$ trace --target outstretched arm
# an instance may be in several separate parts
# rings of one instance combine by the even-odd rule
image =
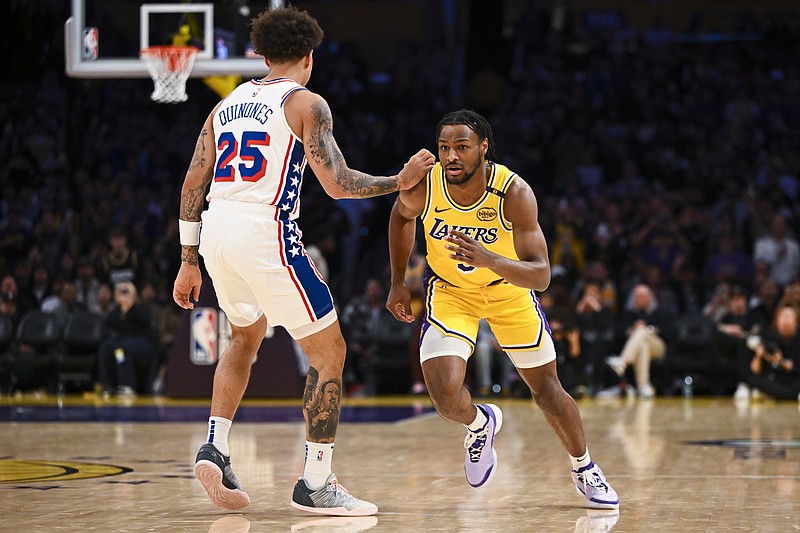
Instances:
[[[433,166],[435,159],[429,151],[423,149],[409,159],[399,174],[387,177],[375,176],[349,168],[333,135],[333,121],[330,109],[326,101],[317,94],[307,91],[297,91],[287,102],[287,118],[291,124],[300,122],[302,129],[302,137],[308,162],[325,190],[330,196],[337,199],[341,198],[372,197],[409,189],[418,183]],[[299,114],[300,121],[291,119]]]
[[[204,204],[206,192],[213,177],[216,158],[216,150],[214,142],[213,119],[216,107],[208,116],[198,137],[193,155],[182,186],[179,215],[183,231],[181,237],[181,266],[174,283],[173,298],[178,305],[185,309],[193,308],[192,298],[196,301],[199,296],[202,280],[199,267],[198,244],[184,244],[184,242],[194,242]]]
[[[504,207],[507,220],[512,224],[515,251],[519,260],[510,259],[487,250],[481,243],[459,231],[452,231],[446,238],[449,243],[446,247],[452,252],[450,258],[472,266],[488,268],[512,284],[542,292],[549,286],[551,273],[546,240],[538,222],[538,206],[533,192],[529,185],[521,179],[515,179],[507,192]]]
[[[416,219],[422,212],[425,198],[425,180],[410,190],[401,192],[395,202],[390,216],[388,241],[391,273],[391,285],[387,300],[386,308],[391,312],[396,319],[408,323],[413,322],[415,318],[411,313],[410,303],[411,293],[404,281],[410,255],[414,244]]]

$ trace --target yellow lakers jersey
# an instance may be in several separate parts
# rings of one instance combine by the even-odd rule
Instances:
[[[511,224],[504,218],[503,205],[505,194],[516,175],[505,166],[490,162],[491,170],[485,192],[478,201],[468,206],[462,206],[456,203],[450,195],[441,163],[437,163],[427,176],[426,201],[421,217],[426,235],[428,265],[439,278],[455,286],[465,288],[483,287],[500,280],[500,276],[488,269],[470,266],[450,258],[450,251],[445,248],[447,243],[444,239],[451,229],[458,230],[477,240],[490,251],[514,260],[518,259],[514,248]]]

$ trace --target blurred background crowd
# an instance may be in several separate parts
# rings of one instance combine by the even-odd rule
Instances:
[[[581,2],[407,2],[423,20],[421,38],[400,41],[377,61],[368,44],[330,34],[317,52],[310,88],[327,98],[333,111],[336,136],[350,167],[377,174],[392,174],[419,147],[435,150],[434,127],[444,113],[465,106],[486,115],[494,130],[498,159],[531,184],[539,201],[540,220],[551,254],[552,284],[542,297],[558,349],[562,382],[573,395],[697,393],[795,398],[800,391],[800,345],[796,327],[800,303],[800,134],[800,49],[798,13],[784,18],[764,0],[759,11],[730,18],[717,29],[655,17],[635,21],[622,9],[598,14],[580,9]],[[40,309],[63,319],[80,310],[108,317],[121,307],[140,306],[145,317],[139,330],[113,333],[147,339],[145,378],[137,383],[104,377],[104,390],[146,393],[163,391],[164,367],[179,315],[170,291],[179,263],[177,212],[180,186],[202,122],[219,97],[199,80],[189,80],[189,102],[168,107],[150,102],[150,80],[75,80],[64,75],[63,24],[70,12],[67,1],[11,1],[2,22],[25,36],[25,49],[5,50],[7,76],[1,83],[0,186],[0,311],[15,327],[27,312]],[[388,268],[386,227],[393,198],[334,201],[326,196],[308,168],[304,182],[301,223],[305,245],[324,269],[339,309],[349,349],[346,378],[351,393],[424,392],[412,334],[387,321],[384,305]],[[481,394],[521,394],[513,373],[484,328],[471,365],[470,385]],[[6,367],[6,390],[48,385],[29,372],[12,377]],[[376,381],[383,364],[403,378],[386,388]],[[311,13],[338,2],[296,2]],[[411,268],[408,283],[421,291],[420,268]],[[107,345],[99,357],[110,361],[117,346]],[[421,246],[412,261],[425,266]],[[124,46],[109,37],[100,46]],[[123,304],[125,287],[136,301]],[[712,13],[715,1],[699,3]]]

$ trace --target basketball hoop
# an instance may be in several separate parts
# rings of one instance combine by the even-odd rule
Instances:
[[[198,49],[190,46],[151,46],[141,50],[140,58],[146,62],[150,75],[154,82],[154,90],[150,97],[153,101],[161,103],[177,103],[186,101],[188,97],[185,90],[186,82],[190,74]]]

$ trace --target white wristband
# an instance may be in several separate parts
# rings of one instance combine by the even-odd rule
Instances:
[[[199,244],[199,239],[201,224],[201,222],[192,222],[179,219],[179,223],[180,245],[195,246]]]

